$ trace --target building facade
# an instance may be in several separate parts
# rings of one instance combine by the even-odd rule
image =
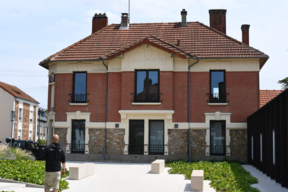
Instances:
[[[48,109],[48,132],[52,134],[57,133],[60,137],[60,144],[65,147],[68,159],[73,160],[87,159],[94,160],[107,160],[150,161],[156,158],[175,159],[206,159],[224,157],[245,160],[247,156],[247,117],[259,108],[259,72],[269,57],[263,53],[249,46],[249,25],[242,25],[243,42],[238,41],[226,35],[226,10],[210,10],[210,27],[198,22],[186,22],[187,11],[181,11],[182,21],[177,23],[164,23],[130,24],[127,14],[123,14],[121,24],[108,25],[108,17],[104,14],[95,14],[92,23],[92,35],[45,59],[39,64],[49,70]]]
[[[47,121],[48,119],[46,114],[45,113],[46,110],[42,108],[38,108],[37,119],[37,131],[36,140],[40,139],[42,140],[46,140],[47,132],[48,128],[47,130]]]
[[[36,125],[37,121],[36,116],[38,108],[38,102],[34,99],[18,88],[12,85],[6,83],[0,82],[0,93],[1,103],[0,114],[1,112],[0,119],[1,124],[0,133],[0,141],[4,144],[7,137],[11,137],[11,133],[15,140],[31,140],[35,141],[36,137]],[[11,113],[12,112],[15,114],[13,120]]]

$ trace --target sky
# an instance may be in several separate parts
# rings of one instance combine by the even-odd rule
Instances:
[[[40,102],[40,107],[47,108],[48,82],[48,71],[40,66],[39,62],[51,55],[84,38],[91,34],[92,22],[92,18],[95,13],[107,13],[109,24],[121,22],[121,13],[128,12],[128,0],[20,0],[0,0],[0,81],[17,86],[35,99]],[[198,21],[209,26],[209,9],[227,9],[226,21],[227,35],[236,39],[242,42],[242,34],[240,28],[242,24],[250,24],[250,46],[251,46],[267,54],[270,58],[260,72],[260,89],[279,89],[282,87],[277,82],[281,79],[288,77],[288,21],[288,0],[277,0],[273,1],[265,0],[216,0],[135,0],[131,0],[130,17],[130,23],[181,22],[180,11],[185,8],[188,12],[187,21]]]

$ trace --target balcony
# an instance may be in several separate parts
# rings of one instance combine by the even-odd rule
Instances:
[[[210,103],[226,103],[227,99],[226,100],[226,95],[228,95],[228,93],[226,94],[227,93],[218,94],[220,93],[215,93],[211,94],[207,93],[208,96],[209,94]]]
[[[71,101],[73,103],[86,103],[90,101],[88,100],[87,99],[87,95],[89,95],[89,93],[85,94],[68,94],[71,95],[71,100],[69,102]]]

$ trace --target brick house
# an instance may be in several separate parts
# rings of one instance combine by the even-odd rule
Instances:
[[[186,22],[187,11],[181,10],[181,22],[169,23],[140,23],[130,24],[128,14],[122,14],[121,23],[108,25],[108,19],[106,14],[95,14],[92,20],[92,34],[85,38],[40,62],[41,66],[49,70],[48,121],[48,128],[59,134],[61,145],[65,146],[68,159],[111,160],[150,161],[155,158],[176,159],[182,158],[205,159],[227,156],[229,158],[246,159],[247,137],[247,117],[259,108],[259,71],[270,57],[249,45],[249,25],[241,25],[243,42],[238,41],[226,35],[226,10],[209,10],[210,18],[210,27],[198,22]]]
[[[1,101],[0,114],[0,120],[1,124],[0,131],[0,142],[5,143],[7,137],[11,137],[11,132],[15,140],[31,140],[35,141],[36,127],[37,120],[36,118],[38,107],[39,102],[34,99],[30,96],[15,86],[2,82],[0,82],[0,97]],[[12,125],[11,121],[11,111],[15,111],[15,119]],[[12,126],[12,132],[10,131]]]

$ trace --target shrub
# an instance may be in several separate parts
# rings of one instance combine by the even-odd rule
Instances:
[[[46,145],[46,140],[38,139],[38,141],[37,141],[39,145]]]
[[[0,163],[0,177],[3,178],[30,183],[41,185],[45,185],[44,184],[45,162],[41,161],[21,160],[1,160]],[[65,180],[61,179],[67,177],[69,174],[69,172],[66,168],[65,175],[61,175],[61,178],[59,186],[59,190],[60,192],[64,190],[69,188],[68,185],[69,183]]]
[[[246,171],[239,163],[230,163],[225,161],[221,162],[217,162],[203,161],[189,163],[181,160],[172,162],[170,161],[166,163],[166,167],[172,167],[168,172],[171,174],[184,174],[187,179],[191,179],[191,174],[193,170],[204,170],[204,180],[211,180],[210,184],[215,190],[220,191],[232,192],[237,191],[248,191],[259,192],[259,190],[250,186],[251,184],[258,183],[258,181],[255,177],[251,176],[250,172]]]
[[[35,158],[32,154],[32,152],[20,149],[21,148],[14,148],[10,147],[5,149],[0,149],[0,160],[35,160]]]

